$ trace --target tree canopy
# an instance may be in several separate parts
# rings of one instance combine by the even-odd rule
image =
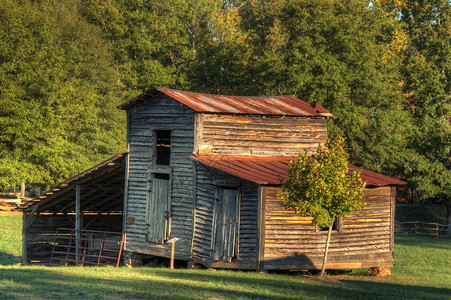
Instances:
[[[338,136],[335,140],[329,141],[327,145],[320,145],[316,154],[308,155],[307,152],[302,152],[295,158],[291,161],[289,172],[290,178],[282,186],[279,196],[283,207],[297,210],[302,215],[313,216],[313,223],[321,227],[330,228],[338,215],[345,216],[354,210],[363,208],[366,204],[362,199],[364,190],[366,183],[362,181],[359,171],[348,172],[348,155],[344,148],[344,139]]]
[[[138,0],[28,0],[20,1],[4,0],[0,13],[0,186],[16,185],[20,180],[52,183],[71,175],[96,162],[124,149],[125,125],[123,113],[114,110],[116,105],[155,85],[200,92],[242,95],[263,95],[294,94],[311,103],[318,102],[339,118],[329,122],[329,136],[345,135],[351,163],[376,171],[405,178],[411,187],[423,192],[423,196],[442,200],[451,199],[451,90],[451,3],[446,0],[421,1],[413,0],[385,1],[351,0],[347,1],[325,0],[187,0],[150,1]]]
[[[332,227],[338,216],[344,217],[356,209],[362,209],[366,203],[362,200],[366,183],[362,181],[359,171],[348,172],[348,153],[343,149],[344,142],[344,138],[338,137],[336,139],[328,142],[328,145],[320,145],[318,149],[317,153],[309,156],[306,151],[299,153],[297,159],[293,159],[290,164],[289,175],[289,179],[282,185],[279,197],[283,207],[298,211],[302,215],[313,216],[313,223],[321,227],[328,228],[328,232],[325,249],[321,275],[324,275],[328,249]]]
[[[20,5],[15,1],[5,0],[0,9],[0,97],[0,186],[6,187],[18,185],[21,181],[51,184],[66,178],[102,159],[123,149],[124,127],[118,120],[123,120],[113,107],[118,104],[118,96],[121,92],[117,71],[111,61],[108,45],[99,38],[99,30],[87,22],[71,5],[57,1],[22,1]]]

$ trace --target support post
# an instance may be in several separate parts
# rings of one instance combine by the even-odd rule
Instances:
[[[170,264],[170,268],[171,270],[174,269],[174,261],[175,247],[175,243],[181,238],[172,238],[165,243],[170,244],[171,244],[171,251]]]
[[[22,181],[21,184],[20,195],[21,197],[25,197],[26,191],[26,185],[24,181]]]
[[[170,264],[170,268],[171,270],[174,269],[174,258],[175,246],[175,242],[171,244],[171,253]]]
[[[80,219],[81,221],[80,212],[80,207],[81,191],[81,187],[80,185],[76,185],[76,197],[75,218],[75,232],[76,238],[75,242],[76,250],[75,248],[76,263],[79,264],[80,260],[80,234],[81,224]]]
[[[28,230],[23,230],[22,235],[22,264],[25,265],[28,263],[28,252],[27,254],[28,242],[27,231]],[[23,215],[23,228],[25,229],[27,220],[27,214],[24,210]]]

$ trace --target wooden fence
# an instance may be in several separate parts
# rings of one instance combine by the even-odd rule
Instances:
[[[433,223],[429,223],[418,221],[414,221],[410,222],[395,222],[395,233],[399,235],[424,235],[438,237],[451,237],[451,225],[445,224]]]

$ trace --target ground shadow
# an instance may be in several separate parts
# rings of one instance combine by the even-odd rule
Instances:
[[[0,295],[2,299],[45,298],[106,298],[137,299],[158,297],[184,299],[201,298],[221,298],[296,299],[412,299],[449,299],[451,295],[451,289],[402,285],[389,283],[351,280],[334,281],[308,280],[302,277],[277,276],[264,274],[260,274],[256,277],[245,272],[184,270],[172,270],[161,268],[138,268],[131,271],[124,268],[116,269],[100,268],[94,272],[83,274],[72,272],[70,267],[66,269],[14,267],[15,268],[3,268],[0,273]]]
[[[20,263],[21,263],[22,259],[22,257],[21,256],[17,256],[7,253],[0,252],[0,266],[13,265]]]

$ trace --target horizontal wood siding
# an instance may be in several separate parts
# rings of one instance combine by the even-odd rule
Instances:
[[[212,255],[212,231],[213,209],[216,189],[222,187],[239,187],[241,192],[239,232],[238,257],[233,259],[232,262],[240,261],[245,263],[246,268],[252,267],[255,268],[258,248],[257,241],[257,191],[258,187],[256,184],[242,180],[213,168],[206,166],[198,162],[196,171],[197,176],[196,181],[196,208],[195,231],[193,247],[193,256],[197,259],[203,259],[207,266],[213,266]],[[227,267],[228,263],[221,263],[221,267]],[[236,266],[236,264],[230,264],[230,266]]]
[[[176,252],[177,258],[188,259],[190,255],[193,216],[192,177],[192,164],[190,156],[193,151],[194,127],[194,112],[182,104],[166,96],[162,96],[147,102],[143,105],[132,108],[129,112],[130,119],[129,132],[130,152],[129,157],[129,173],[127,201],[126,248],[131,251],[165,256],[169,255],[170,245],[156,245],[147,243],[146,206],[146,198],[152,183],[148,184],[149,171],[158,172],[159,166],[153,165],[155,144],[154,143],[154,130],[171,130],[171,176],[172,214],[171,237],[178,237],[182,239],[176,243]]]
[[[242,154],[265,155],[291,155],[299,153],[302,149],[311,152],[316,152],[319,143],[324,143],[327,138],[327,126],[325,118],[287,117],[256,116],[209,114],[201,114],[198,118],[199,135],[197,142],[196,149],[208,149],[214,154]]]
[[[332,232],[328,256],[329,267],[355,267],[378,266],[389,266],[393,264],[392,252],[390,248],[391,226],[390,222],[391,216],[390,210],[391,204],[391,187],[366,188],[364,199],[367,204],[363,210],[357,210],[343,218],[343,230],[339,232]],[[293,268],[315,268],[320,267],[326,241],[327,231],[316,232],[311,217],[303,217],[293,211],[284,210],[280,205],[277,196],[278,188],[267,188],[267,192],[265,216],[265,232],[264,269]]]

